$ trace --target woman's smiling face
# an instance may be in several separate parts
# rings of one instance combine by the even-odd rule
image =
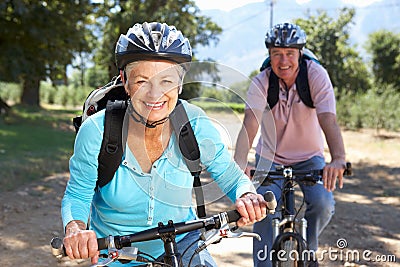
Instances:
[[[127,79],[125,87],[131,99],[134,109],[149,122],[153,122],[161,120],[169,116],[176,105],[179,93],[179,89],[182,83],[183,75],[184,75],[182,67],[172,62],[163,60],[152,60],[150,61],[140,61],[129,64],[126,69]]]

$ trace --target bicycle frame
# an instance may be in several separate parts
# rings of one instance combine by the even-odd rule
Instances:
[[[293,170],[289,167],[283,167],[282,172],[285,179],[284,183],[284,187],[282,189],[283,197],[284,201],[282,203],[282,214],[280,219],[277,218],[272,220],[273,230],[273,243],[280,233],[292,232],[296,232],[295,229],[296,223],[298,224],[300,228],[299,231],[305,242],[307,238],[306,236],[307,228],[307,222],[305,218],[301,218],[300,221],[296,222],[296,216],[295,199],[295,182],[293,178]]]
[[[273,266],[279,266],[283,265],[292,266],[305,266],[307,259],[303,258],[303,251],[307,249],[307,222],[305,218],[302,218],[298,221],[296,221],[297,215],[295,204],[295,185],[299,183],[307,183],[313,185],[322,181],[323,170],[294,170],[289,166],[278,166],[275,171],[258,171],[252,174],[256,181],[262,181],[260,185],[268,185],[272,183],[276,180],[284,180],[284,185],[282,189],[282,195],[283,201],[280,203],[281,207],[281,216],[272,220],[273,236],[273,244],[272,249],[275,253],[273,253],[272,258]],[[294,260],[291,262],[281,262],[276,253],[283,249],[289,253],[295,249],[300,257],[298,261]],[[348,176],[352,175],[351,163],[346,163],[346,168],[344,174]],[[299,232],[296,231],[296,224],[299,224]]]

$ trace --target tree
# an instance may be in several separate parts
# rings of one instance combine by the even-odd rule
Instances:
[[[116,75],[118,72],[115,65],[114,51],[116,42],[120,34],[125,34],[129,28],[135,23],[150,22],[155,21],[164,22],[170,25],[174,25],[183,32],[184,36],[188,38],[195,53],[195,48],[197,44],[208,45],[214,42],[218,42],[218,36],[223,30],[208,17],[199,15],[199,10],[193,0],[161,0],[133,1],[122,0],[118,1],[109,1],[105,0],[103,6],[98,9],[97,16],[103,18],[101,21],[105,21],[102,26],[103,34],[102,43],[95,56],[95,63],[101,65],[108,71],[110,78]],[[185,94],[192,97],[196,95],[190,92],[198,90],[199,86],[191,85],[185,89]]]
[[[400,69],[400,35],[386,30],[382,30],[373,33],[369,35],[368,40],[366,46],[367,51],[372,55],[372,68],[375,81],[380,84],[393,84],[400,92],[400,75],[399,77]]]
[[[85,84],[90,87],[95,88],[97,88],[106,84],[109,82],[109,79],[107,71],[97,66],[93,66],[87,70],[85,77]]]
[[[22,83],[22,89],[21,103],[33,106],[39,106],[39,87],[40,81],[49,78],[53,80],[59,79],[66,80],[66,66],[70,64],[76,52],[90,51],[87,38],[90,34],[86,27],[91,9],[90,0],[68,1],[55,0],[49,1],[15,0],[7,0],[0,3],[0,81]]]
[[[328,16],[325,11],[319,11],[317,16],[310,15],[307,19],[296,19],[295,23],[299,25],[307,34],[307,42],[306,47],[315,53],[329,73],[333,84],[338,90],[338,98],[341,93],[346,91],[361,92],[367,91],[370,87],[370,83],[368,79],[369,75],[367,68],[362,59],[352,46],[351,48],[349,44],[349,37],[350,27],[355,14],[355,9],[343,8],[340,12],[338,19],[336,20]]]

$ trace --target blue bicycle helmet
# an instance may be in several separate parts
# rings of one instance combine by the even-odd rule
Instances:
[[[126,65],[135,61],[153,59],[163,59],[175,62],[179,64],[191,62],[192,58],[192,50],[188,39],[183,36],[181,32],[176,29],[175,26],[170,26],[165,23],[153,22],[149,23],[145,22],[142,24],[136,24],[128,30],[127,34],[121,34],[115,48],[115,58],[118,69],[123,70]]]
[[[297,25],[289,23],[285,23],[281,24],[278,24],[268,31],[265,37],[265,44],[268,49],[272,47],[289,48],[296,48],[301,49],[305,46],[306,42],[306,35],[304,31]]]

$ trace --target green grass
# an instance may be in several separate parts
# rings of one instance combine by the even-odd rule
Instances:
[[[0,119],[0,191],[12,190],[24,184],[56,173],[68,171],[68,159],[72,154],[75,135],[72,125],[71,120],[76,114],[76,110],[58,109],[30,109],[18,106],[12,106],[12,113],[9,117]]]

